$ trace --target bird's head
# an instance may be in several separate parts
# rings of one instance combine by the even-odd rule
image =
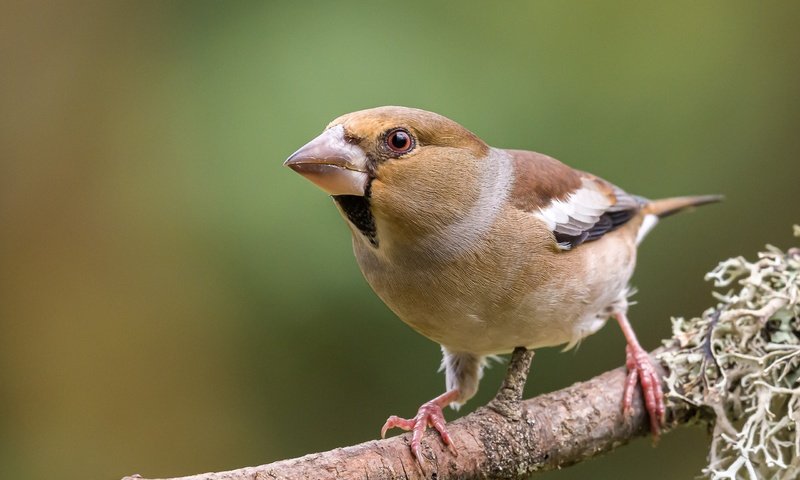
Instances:
[[[471,221],[488,187],[496,186],[498,174],[498,163],[491,161],[493,151],[478,137],[454,121],[437,114],[417,109],[401,107],[380,107],[347,114],[332,121],[322,133],[288,158],[284,164],[314,183],[333,197],[342,212],[354,227],[354,232],[364,234],[374,246],[397,242],[412,243],[421,239],[453,232],[454,226]]]

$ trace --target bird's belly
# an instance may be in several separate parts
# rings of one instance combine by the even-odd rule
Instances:
[[[585,290],[571,292],[564,296],[564,291],[550,291],[544,289],[528,296],[513,308],[500,308],[488,302],[483,302],[469,295],[459,298],[456,308],[446,307],[432,312],[420,310],[419,303],[391,306],[401,319],[420,333],[453,351],[461,351],[485,355],[508,353],[520,345],[531,349],[575,343],[582,338],[599,330],[605,323],[611,312],[611,308],[619,298],[625,299],[625,282],[617,289],[608,291],[604,295],[589,297]]]
[[[543,286],[535,291],[522,296],[517,304],[497,304],[495,292],[462,290],[443,282],[438,275],[414,275],[411,281],[390,275],[377,279],[375,275],[366,275],[369,282],[380,297],[402,320],[421,334],[453,351],[460,351],[486,355],[506,353],[518,346],[534,348],[572,343],[600,328],[608,316],[607,308],[620,296],[624,297],[624,291],[629,275],[621,274],[606,280],[606,288],[601,289],[599,294],[584,284],[567,289],[559,282]],[[428,281],[423,277],[432,277],[437,281]]]
[[[395,261],[384,264],[379,258],[356,251],[360,266],[367,280],[378,295],[402,320],[421,334],[453,351],[458,351],[484,355],[506,353],[519,346],[534,348],[572,343],[600,328],[611,313],[609,309],[624,294],[635,264],[635,249],[632,245],[617,249],[614,255],[602,254],[592,255],[592,251],[600,242],[582,246],[589,254],[576,257],[574,268],[564,275],[537,276],[538,264],[534,261],[504,265],[499,268],[475,268],[474,259],[469,263],[450,262],[446,264],[427,262],[405,264]],[[616,241],[613,233],[606,241]],[[508,274],[516,269],[516,275]]]
[[[591,316],[590,305],[577,297],[566,303],[552,304],[549,300],[544,302],[539,298],[530,297],[512,308],[503,308],[492,303],[479,294],[437,290],[436,285],[418,283],[419,290],[407,288],[407,292],[417,291],[412,296],[394,295],[379,288],[374,288],[388,306],[407,324],[423,335],[440,344],[447,346],[449,350],[482,354],[496,354],[507,353],[519,346],[534,348],[564,344],[573,340],[577,326],[583,319]]]

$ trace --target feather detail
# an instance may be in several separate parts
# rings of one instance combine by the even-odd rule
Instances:
[[[573,169],[551,157],[535,152],[508,150],[514,162],[515,179],[511,201],[516,208],[533,214],[543,221],[552,232],[559,249],[568,250],[583,243],[599,239],[605,234],[618,228],[633,218],[647,201],[642,198],[629,194],[620,188],[594,175]]]
[[[647,205],[645,209],[647,213],[653,214],[661,218],[671,215],[685,209],[689,208],[722,201],[725,198],[721,195],[700,195],[694,196],[675,197],[651,201]]]

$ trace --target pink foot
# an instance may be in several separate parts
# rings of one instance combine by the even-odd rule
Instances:
[[[449,446],[452,452],[457,456],[457,452],[453,444],[452,439],[445,426],[446,421],[442,412],[442,407],[448,404],[458,396],[458,390],[452,390],[420,406],[417,415],[411,419],[405,419],[394,415],[389,417],[381,430],[381,438],[385,438],[386,433],[389,429],[396,428],[400,428],[407,431],[412,431],[411,450],[415,458],[419,461],[421,460],[421,440],[425,431],[428,426],[434,427],[439,433],[444,443]]]
[[[641,385],[645,407],[649,414],[651,429],[656,441],[659,439],[661,425],[664,421],[665,413],[664,397],[660,378],[648,354],[640,345],[627,318],[624,313],[617,313],[615,316],[622,330],[627,342],[626,353],[626,366],[628,370],[624,389],[623,404],[623,414],[628,415],[631,409],[632,401],[637,382]]]
[[[648,354],[639,346],[633,346],[629,344],[626,348],[626,364],[628,371],[624,392],[623,403],[623,414],[628,415],[631,408],[633,394],[637,383],[641,384],[645,406],[649,414],[651,430],[657,442],[660,434],[660,427],[664,420],[665,410],[662,388],[660,378],[654,367]]]

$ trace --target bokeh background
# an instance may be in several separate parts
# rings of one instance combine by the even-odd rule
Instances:
[[[406,327],[370,292],[353,259],[348,231],[327,196],[280,163],[340,113],[385,104],[416,106],[451,116],[496,146],[535,149],[612,180],[629,191],[652,197],[694,193],[725,193],[727,202],[663,222],[642,247],[635,284],[641,289],[631,316],[644,345],[653,349],[669,332],[669,316],[697,314],[713,302],[703,274],[728,255],[753,255],[764,243],[791,244],[791,224],[797,222],[800,169],[800,3],[796,2],[344,2],[103,2],[5,2],[0,24],[0,478],[117,478],[127,474],[169,476],[253,465],[373,439],[388,414],[412,415],[420,403],[443,391],[438,347]],[[701,428],[685,428],[665,436],[655,449],[644,439],[605,457],[539,478],[692,478],[704,464],[709,437]],[[624,342],[618,328],[611,324],[572,352],[539,351],[527,386],[528,396],[554,390],[623,364]],[[495,392],[505,367],[491,368],[466,412],[486,402]]]

